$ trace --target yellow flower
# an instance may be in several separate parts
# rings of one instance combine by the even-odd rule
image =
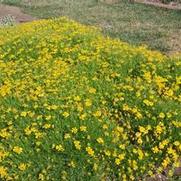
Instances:
[[[89,146],[87,147],[86,148],[87,153],[91,156],[94,156],[94,150],[90,147]]]
[[[21,154],[23,150],[21,147],[17,146],[16,145],[13,149],[14,152],[18,154]]]
[[[140,126],[139,125],[139,130],[141,133],[145,133],[146,129],[144,127]]]
[[[27,165],[23,163],[22,163],[17,167],[22,171],[26,170]]]
[[[143,117],[141,113],[139,111],[138,113],[137,111],[136,116],[138,119],[142,119]]]
[[[132,163],[133,170],[137,170],[138,168],[137,163],[134,159]]]
[[[58,106],[56,105],[52,105],[51,108],[53,110],[57,110],[58,108]]]
[[[123,181],[127,181],[127,177],[126,174],[123,174],[122,179]]]
[[[148,172],[149,176],[153,176],[153,174],[154,176],[153,171],[149,170]]]
[[[170,154],[174,155],[175,154],[175,150],[171,147],[167,148],[167,153]]]
[[[73,161],[72,160],[69,164],[70,167],[75,168],[76,166],[75,162]]]
[[[144,75],[145,80],[147,80],[150,84],[151,80],[151,76],[152,77],[150,72],[145,72]]]
[[[81,148],[80,141],[75,140],[74,143],[74,145],[77,150],[81,150]]]
[[[24,131],[26,135],[30,135],[32,133],[32,129],[31,129],[28,127],[24,129]]]
[[[63,114],[62,114],[65,118],[69,117],[69,113],[67,112],[63,112]]]
[[[37,139],[43,137],[43,133],[39,132],[35,132],[35,138]]]
[[[108,129],[108,125],[106,124],[104,124],[103,127],[103,129]]]
[[[38,175],[38,179],[43,181],[44,179],[45,181],[45,178],[43,174],[41,173]]]
[[[124,129],[123,127],[117,126],[116,129],[119,133],[123,133]]]
[[[141,138],[138,138],[137,142],[140,144],[144,143],[143,142]]]
[[[154,103],[146,99],[142,101],[145,103],[143,104],[146,104],[148,106],[153,106],[154,104]]]
[[[23,112],[20,114],[22,117],[26,117],[27,116],[27,112]]]
[[[125,158],[125,154],[119,154],[118,156],[121,161]]]
[[[175,94],[174,93],[172,89],[170,89],[166,91],[165,94],[166,96],[171,97]]]
[[[104,140],[102,138],[98,138],[97,141],[99,144],[104,144]]]
[[[138,152],[137,150],[139,157],[139,159],[142,160],[144,156],[144,152],[143,154],[142,150],[138,149]]]
[[[168,175],[170,177],[172,177],[174,173],[173,170],[169,170]]]
[[[179,146],[180,144],[180,142],[179,141],[175,141],[174,144],[175,146]]]
[[[111,156],[111,152],[109,150],[105,150],[104,152],[106,156],[109,156],[107,157]]]
[[[164,160],[163,160],[162,164],[163,168],[166,168],[170,162],[170,159],[168,157]]]
[[[123,107],[124,112],[125,111],[129,111],[130,109],[128,105],[124,104]]]
[[[51,124],[46,124],[42,127],[46,129],[47,129],[51,128]]]
[[[53,143],[53,147],[56,151],[61,152],[65,151],[64,150],[63,146],[61,144],[57,145],[54,145]]]
[[[75,134],[79,131],[78,130],[75,126],[74,128],[72,128],[71,132]]]
[[[7,170],[8,169],[2,166],[0,166],[0,178],[4,178],[8,176]]]
[[[157,125],[156,128],[155,132],[158,134],[160,134],[164,131],[164,127],[160,126],[162,125]]]
[[[156,146],[152,148],[153,153],[158,153],[159,151],[158,147]]]
[[[119,147],[120,149],[124,150],[125,149],[125,145],[124,144],[120,144]]]
[[[121,161],[119,158],[116,158],[115,161],[116,165],[120,165]]]
[[[90,88],[89,91],[89,93],[95,94],[96,93],[96,89],[94,88]]]
[[[161,149],[165,149],[164,148],[166,144],[163,143],[165,142],[160,142],[159,144],[159,148]]]
[[[74,99],[76,101],[81,101],[81,100],[80,96],[75,96]]]
[[[96,117],[100,117],[102,113],[100,112],[102,111],[96,111],[93,115]]]
[[[160,117],[161,119],[165,118],[165,114],[161,112],[159,115],[159,119]]]
[[[125,157],[125,154],[120,154],[119,153],[118,158],[115,159],[115,162],[118,166]]]
[[[172,114],[168,112],[167,114],[166,114],[168,118],[171,118],[172,116]]]
[[[86,99],[85,104],[86,107],[90,107],[92,105],[92,101],[90,99]]]
[[[94,162],[93,169],[95,171],[97,171],[98,167],[99,166],[95,163]]]
[[[0,162],[6,157],[10,154],[9,153],[4,151],[0,151]]]
[[[78,117],[82,120],[86,120],[85,119],[87,115],[85,112],[84,114],[82,114]]]
[[[85,126],[80,126],[80,131],[85,132],[87,131],[87,127]]]
[[[65,139],[69,139],[71,137],[70,134],[66,133],[64,136]]]
[[[46,121],[47,120],[49,120],[53,117],[50,115],[49,115],[45,116]]]
[[[77,111],[82,112],[83,110],[82,104],[78,104],[77,107]]]

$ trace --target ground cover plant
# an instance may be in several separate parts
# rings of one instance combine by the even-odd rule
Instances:
[[[42,1],[33,0],[29,1],[25,0],[3,0],[0,2],[7,4],[14,5],[22,8],[23,11],[35,17],[40,18],[49,18],[53,17],[66,16],[84,24],[97,26],[102,28],[104,34],[111,36],[111,37],[120,39],[120,40],[128,42],[132,44],[138,45],[147,44],[151,49],[163,51],[161,52],[166,53],[171,54],[181,50],[181,11],[177,10],[170,10],[162,8],[154,7],[142,4],[136,3],[131,3],[126,0],[123,0],[118,3],[114,4],[107,4],[99,2],[99,0],[40,0]]]
[[[181,150],[180,111],[181,103],[181,62],[180,56],[168,57],[156,51],[151,51],[144,47],[135,47],[123,42],[105,37],[94,27],[85,26],[65,18],[50,20],[42,20],[16,26],[1,28],[0,33],[0,149],[0,180],[113,180],[140,180],[152,176],[157,173],[161,173],[167,169],[169,178],[173,178],[173,169],[179,166],[179,157]]]

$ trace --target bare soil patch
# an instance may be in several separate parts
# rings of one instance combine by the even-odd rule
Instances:
[[[36,18],[33,17],[22,12],[20,8],[12,6],[4,5],[0,4],[0,18],[5,17],[3,16],[7,16],[9,15],[14,17],[16,22],[19,23],[27,22],[35,20]]]

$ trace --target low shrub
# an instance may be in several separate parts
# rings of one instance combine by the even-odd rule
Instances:
[[[0,136],[1,140],[0,147],[0,158],[1,162],[0,171],[1,180],[126,180],[140,180],[162,172],[167,168],[169,177],[172,178],[174,168],[178,166],[181,149],[180,139],[181,116],[180,111],[181,103],[181,62],[180,56],[167,57],[158,52],[149,50],[145,47],[135,47],[123,42],[105,37],[94,27],[84,26],[65,18],[51,20],[42,20],[7,28],[0,29]]]

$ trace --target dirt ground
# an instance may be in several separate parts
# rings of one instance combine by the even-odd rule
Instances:
[[[22,12],[20,8],[11,6],[5,5],[0,4],[0,18],[4,17],[5,16],[10,15],[14,17],[17,23],[20,23],[32,21],[36,19],[36,18],[33,17]]]

